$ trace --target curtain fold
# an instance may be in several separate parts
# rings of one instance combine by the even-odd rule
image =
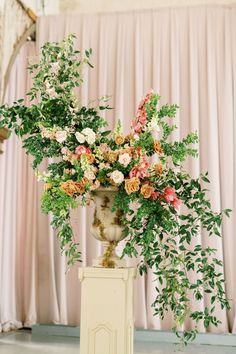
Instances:
[[[92,62],[95,69],[84,69],[84,84],[78,91],[81,104],[86,104],[104,95],[110,95],[110,105],[115,109],[104,113],[112,129],[119,117],[127,133],[139,100],[150,87],[161,94],[161,104],[176,103],[180,106],[176,121],[180,129],[173,134],[172,139],[182,138],[190,131],[198,130],[200,137],[198,159],[187,159],[185,167],[194,176],[208,170],[212,182],[209,196],[216,211],[227,207],[233,209],[231,218],[223,221],[223,238],[209,238],[203,233],[198,237],[197,242],[217,248],[217,256],[224,261],[227,296],[232,299],[232,309],[229,313],[217,311],[222,323],[218,328],[209,327],[212,332],[236,332],[235,308],[236,296],[236,243],[235,239],[236,195],[236,144],[235,115],[236,93],[236,44],[234,39],[236,31],[236,6],[213,6],[212,7],[168,8],[142,11],[41,17],[37,25],[37,45],[28,42],[21,51],[13,68],[6,98],[10,101],[23,96],[30,82],[25,70],[28,56],[34,56],[45,41],[59,41],[71,32],[77,34],[76,45],[81,52],[91,47],[93,51]],[[79,324],[80,312],[80,288],[76,266],[66,273],[65,257],[61,256],[56,237],[50,226],[50,218],[40,212],[40,196],[43,186],[36,181],[30,166],[30,158],[25,155],[18,140],[13,135],[5,145],[5,152],[0,159],[0,321],[7,329],[11,322],[19,326],[21,322],[29,325],[36,322],[45,323]],[[153,315],[152,303],[155,295],[154,275],[150,272],[144,277],[138,277],[135,286],[135,325],[140,328],[169,329],[173,324],[171,314],[163,321]],[[89,207],[72,212],[72,223],[83,254],[83,266],[91,264],[92,259],[100,252],[101,245],[89,235],[93,209]],[[208,301],[207,295],[198,306],[192,299],[192,306],[201,310]],[[129,265],[136,264],[137,260],[128,260]],[[191,320],[185,325],[191,328]],[[205,331],[200,324],[198,330]]]

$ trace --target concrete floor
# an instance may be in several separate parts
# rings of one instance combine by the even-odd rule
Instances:
[[[32,336],[30,332],[17,331],[19,332],[11,332],[0,334],[0,354],[73,354],[79,354],[79,340],[74,337],[46,336]],[[135,354],[178,354],[176,353],[185,354],[236,354],[236,347],[197,345],[190,345],[182,351],[179,351],[177,347],[173,344],[161,343],[139,342],[135,342]]]

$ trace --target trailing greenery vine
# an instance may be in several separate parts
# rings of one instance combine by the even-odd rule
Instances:
[[[128,135],[124,135],[119,121],[114,131],[105,130],[107,123],[102,116],[104,110],[110,109],[105,96],[94,105],[81,106],[74,89],[82,84],[82,69],[84,65],[92,66],[90,62],[91,49],[85,51],[84,55],[74,49],[74,34],[59,43],[44,43],[38,61],[29,65],[29,70],[33,77],[33,85],[28,93],[31,103],[28,107],[21,98],[11,105],[0,105],[0,127],[7,127],[21,137],[26,152],[34,157],[33,164],[37,177],[46,183],[42,197],[42,210],[46,213],[52,213],[52,226],[57,229],[61,250],[67,257],[69,266],[82,259],[78,243],[74,238],[70,220],[70,211],[81,205],[86,205],[90,192],[101,187],[115,186],[118,190],[113,209],[123,211],[123,224],[127,237],[127,241],[123,251],[123,256],[138,257],[139,261],[138,267],[141,275],[146,274],[150,268],[156,277],[156,297],[153,303],[154,314],[163,319],[168,311],[172,311],[176,325],[174,329],[184,344],[195,338],[198,324],[201,320],[207,329],[211,323],[216,326],[220,323],[215,314],[216,305],[229,310],[229,303],[226,297],[222,261],[217,258],[215,248],[201,246],[198,239],[203,232],[212,237],[220,237],[223,214],[229,217],[230,209],[217,212],[213,210],[205,187],[209,182],[207,172],[194,179],[183,169],[183,162],[190,157],[196,157],[198,153],[194,146],[198,141],[198,133],[189,133],[182,140],[171,142],[170,137],[175,129],[174,118],[178,109],[177,105],[168,105],[160,106],[160,96],[152,91],[148,92],[139,105]],[[192,299],[203,302],[206,294],[210,297],[210,305],[199,311],[192,309],[190,303]],[[187,319],[191,319],[195,324],[193,329],[180,333]],[[46,171],[40,171],[40,164],[44,158],[54,158],[48,164]],[[109,254],[104,265],[109,267]]]

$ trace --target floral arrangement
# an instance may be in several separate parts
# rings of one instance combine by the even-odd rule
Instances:
[[[166,105],[159,107],[159,96],[152,91],[148,92],[139,105],[128,136],[123,134],[120,121],[113,131],[104,130],[107,124],[102,115],[103,110],[110,109],[106,98],[102,98],[95,107],[81,107],[73,89],[82,83],[82,65],[92,66],[90,62],[91,49],[85,51],[85,57],[73,48],[74,35],[71,35],[60,43],[46,43],[42,48],[39,62],[29,65],[29,69],[33,76],[33,85],[28,94],[32,102],[31,106],[26,106],[23,100],[16,101],[12,106],[4,105],[0,107],[0,127],[7,126],[22,138],[25,151],[34,157],[33,166],[38,177],[46,183],[42,199],[42,208],[46,213],[51,212],[53,216],[52,226],[57,229],[61,249],[67,256],[69,266],[81,259],[78,245],[74,240],[70,220],[70,210],[80,204],[87,205],[91,192],[101,187],[116,186],[118,191],[113,207],[114,211],[122,209],[123,213],[122,221],[128,238],[122,254],[131,257],[140,256],[139,270],[141,275],[151,268],[156,276],[157,282],[157,295],[153,305],[155,314],[163,318],[169,309],[173,312],[177,330],[177,325],[181,326],[188,317],[196,323],[195,329],[183,332],[182,339],[184,343],[194,338],[197,331],[197,323],[202,320],[206,328],[211,324],[218,325],[219,321],[213,313],[217,303],[223,308],[229,309],[229,304],[225,296],[222,262],[214,256],[216,249],[197,244],[196,238],[203,228],[212,236],[220,236],[223,213],[229,216],[229,208],[219,213],[213,211],[206,195],[207,191],[202,185],[209,182],[207,173],[194,180],[183,168],[183,163],[188,156],[197,156],[197,150],[191,146],[199,141],[196,133],[190,133],[180,141],[170,142],[170,135],[177,127],[172,123],[178,107],[174,105]],[[201,301],[206,293],[210,295],[210,306],[206,306],[203,311],[192,310],[189,304],[190,298]],[[40,173],[38,168],[43,158],[57,158],[48,164],[47,171]]]

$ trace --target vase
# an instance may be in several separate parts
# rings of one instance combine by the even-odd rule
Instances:
[[[94,267],[115,268],[122,268],[126,266],[126,261],[122,259],[116,254],[115,249],[119,242],[125,238],[124,229],[121,222],[121,218],[123,214],[122,210],[118,210],[115,212],[112,211],[113,202],[118,191],[117,187],[113,187],[103,188],[101,187],[96,190],[91,192],[95,207],[93,222],[90,230],[93,236],[98,240],[102,242],[103,246],[103,254],[97,258],[93,260],[92,264]]]

